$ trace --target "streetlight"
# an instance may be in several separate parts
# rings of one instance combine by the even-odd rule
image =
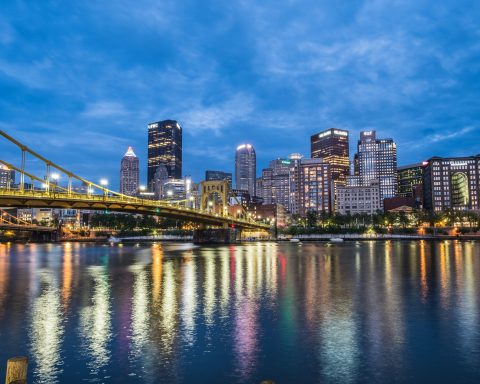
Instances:
[[[53,180],[54,190],[53,189],[54,195],[57,189],[58,181],[60,179],[60,175],[57,173],[52,173],[50,176],[51,180]]]
[[[107,195],[107,191],[106,187],[108,186],[108,180],[106,178],[102,178],[101,180],[100,178],[100,184],[103,188],[104,196],[104,200],[105,200]]]

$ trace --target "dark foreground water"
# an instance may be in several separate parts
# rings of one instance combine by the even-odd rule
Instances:
[[[6,358],[26,354],[30,357],[29,382],[204,383],[257,383],[267,378],[278,383],[478,383],[480,379],[480,243],[450,241],[434,242],[347,242],[330,246],[324,243],[282,244],[266,243],[189,249],[186,244],[171,244],[115,247],[79,244],[43,245],[0,245],[0,381],[4,378]]]

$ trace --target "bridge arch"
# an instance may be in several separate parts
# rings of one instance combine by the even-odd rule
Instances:
[[[207,210],[209,201],[216,196],[220,198],[222,205],[222,213],[225,213],[227,208],[228,202],[228,182],[225,180],[217,181],[201,181],[201,193],[200,210]]]

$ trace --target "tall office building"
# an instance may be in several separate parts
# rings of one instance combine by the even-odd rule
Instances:
[[[139,160],[133,151],[132,147],[128,147],[128,149],[121,161],[120,174],[120,193],[131,196],[133,196],[137,194],[139,186]]]
[[[417,163],[419,164],[414,164],[403,166],[397,168],[397,192],[398,196],[406,197],[410,197],[414,196],[414,188],[423,185],[423,168],[422,163]]]
[[[457,210],[480,210],[480,155],[475,156],[448,158],[434,157],[429,159],[425,164],[423,172],[424,202],[424,206],[426,210],[441,211],[450,208]]]
[[[290,171],[290,213],[305,216],[308,211],[313,211],[318,213],[323,212],[332,212],[331,190],[332,186],[330,170],[330,165],[321,159],[294,159]]]
[[[232,189],[232,173],[220,171],[211,170],[207,170],[205,174],[205,180],[208,181],[221,181],[226,180],[228,184],[229,190],[230,192]]]
[[[397,160],[396,145],[393,139],[376,139],[376,132],[374,130],[361,132],[357,147],[357,152],[355,160],[357,163],[355,167],[359,177],[359,186],[367,186],[378,181],[379,184],[381,201],[386,198],[394,197],[396,193],[396,176]]]
[[[0,188],[5,188],[12,187],[15,182],[15,171],[10,169],[6,166],[2,164],[0,164]]]
[[[248,191],[251,197],[256,196],[256,154],[254,149],[251,144],[243,144],[238,146],[236,150],[235,165],[235,189],[241,190]]]
[[[148,124],[148,169],[147,180],[149,188],[152,190],[154,186],[152,183],[159,166],[163,165],[167,168],[168,177],[174,179],[181,179],[182,175],[182,129],[176,120],[165,120]]]
[[[289,207],[289,198],[290,194],[289,187],[289,174],[292,161],[293,160],[280,158],[270,161],[268,168],[262,170],[262,179],[261,177],[262,192],[261,196],[257,187],[257,194],[263,198],[263,204],[280,204],[287,208]]]
[[[317,134],[311,136],[311,158],[322,158],[326,163],[330,164],[331,174],[332,180],[337,184],[342,185],[346,185],[346,178],[349,173],[349,169],[350,165],[349,160],[349,131],[335,128],[331,128]]]

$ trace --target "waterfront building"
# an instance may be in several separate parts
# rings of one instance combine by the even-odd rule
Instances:
[[[380,199],[383,203],[383,199],[396,196],[396,189],[397,185],[396,178],[397,158],[396,145],[393,139],[376,139],[376,131],[371,131],[364,131],[360,133],[360,139],[357,145],[357,153],[354,160],[356,175],[359,176],[359,186],[368,186],[372,183],[379,182],[380,194]]]
[[[343,215],[348,214],[354,215],[355,214],[373,214],[382,209],[382,203],[380,199],[380,189],[378,183],[373,183],[369,186],[337,186],[336,191],[336,212]]]
[[[139,186],[139,175],[140,171],[139,164],[139,160],[133,151],[132,147],[128,147],[128,149],[121,161],[120,174],[120,193],[131,196],[135,196],[138,192]]]
[[[13,186],[15,182],[15,171],[10,169],[6,166],[2,164],[0,164],[0,188],[8,188],[13,187]]]
[[[423,181],[423,163],[418,163],[409,165],[398,167],[396,172],[397,178],[397,192],[398,196],[407,197],[412,197],[414,194],[414,190],[416,186],[422,185]]]
[[[148,187],[153,191],[154,187],[153,182],[154,178],[159,166],[162,165],[167,169],[168,178],[177,179],[181,179],[182,175],[182,129],[176,120],[165,120],[148,124],[148,166],[147,179]]]
[[[212,170],[207,170],[205,174],[205,180],[208,181],[219,181],[226,180],[228,184],[229,191],[231,191],[233,186],[232,185],[232,173],[222,171]]]
[[[331,199],[332,185],[330,170],[330,165],[321,159],[296,159],[290,169],[290,213],[305,216],[308,211],[331,213],[332,209]]]
[[[480,186],[480,153],[479,155],[467,157],[453,157],[447,158],[433,157],[424,163],[423,175],[424,208],[429,210],[440,211],[451,208],[457,210],[480,210],[479,196]]]
[[[243,144],[238,146],[236,150],[235,163],[235,188],[239,190],[249,191],[250,196],[256,196],[256,154],[254,149],[251,144]]]
[[[317,134],[312,135],[310,139],[311,147],[311,158],[321,158],[330,165],[332,179],[336,185],[346,185],[346,178],[349,173],[349,169],[350,165],[349,160],[349,132],[346,130],[335,128],[330,128]]]

